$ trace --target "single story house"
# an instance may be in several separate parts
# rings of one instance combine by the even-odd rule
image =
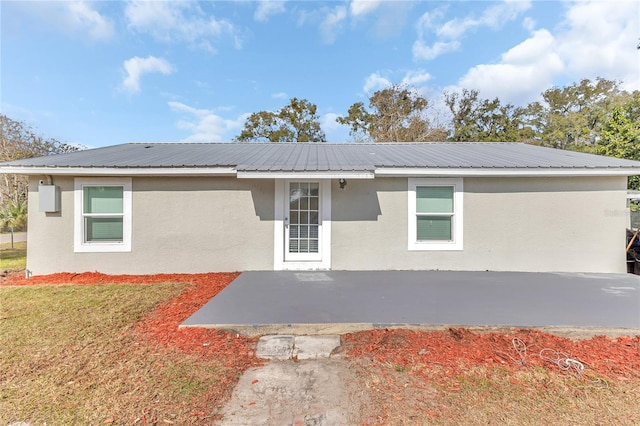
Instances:
[[[625,245],[627,218],[627,176],[640,174],[640,162],[514,143],[269,144],[265,143],[132,143],[0,164],[0,172],[24,174],[30,176],[27,269],[30,274],[93,271],[116,274],[185,273],[260,270],[432,270],[586,272],[621,273],[626,271]]]

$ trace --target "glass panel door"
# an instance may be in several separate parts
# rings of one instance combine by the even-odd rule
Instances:
[[[285,260],[320,260],[320,228],[321,224],[320,217],[320,182],[288,182],[288,203],[285,213]]]

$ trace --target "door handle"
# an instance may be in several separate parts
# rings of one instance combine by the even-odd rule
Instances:
[[[284,220],[284,224],[285,228],[288,228],[289,224],[289,220],[288,217],[285,217]]]

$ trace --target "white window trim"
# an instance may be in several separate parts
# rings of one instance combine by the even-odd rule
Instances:
[[[132,218],[132,178],[76,178],[74,181],[74,252],[131,252]],[[84,242],[83,196],[83,186],[123,186],[123,242]]]
[[[408,250],[413,251],[432,251],[463,250],[463,198],[464,193],[463,182],[463,178],[408,178]],[[416,239],[417,226],[416,215],[416,186],[453,186],[454,192],[454,211],[452,225],[452,241],[444,241],[440,242],[436,241],[423,242]]]

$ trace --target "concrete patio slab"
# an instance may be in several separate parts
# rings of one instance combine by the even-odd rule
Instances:
[[[403,326],[423,328],[449,326],[484,327],[532,327],[549,328],[620,329],[627,334],[640,334],[640,277],[628,274],[599,274],[487,272],[401,271],[268,272],[245,272],[186,321],[181,326],[217,327],[249,335],[270,334],[336,334],[370,328]]]

